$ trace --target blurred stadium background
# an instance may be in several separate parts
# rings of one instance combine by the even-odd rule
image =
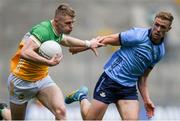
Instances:
[[[95,36],[121,32],[128,29],[133,26],[144,27],[150,26],[155,12],[161,10],[167,10],[173,13],[175,19],[173,24],[173,28],[167,36],[166,44],[167,48],[167,53],[163,60],[155,67],[149,78],[149,89],[151,97],[157,107],[154,119],[180,119],[180,62],[180,45],[179,41],[180,25],[180,0],[0,0],[0,102],[8,102],[8,97],[6,81],[9,73],[9,60],[16,50],[19,43],[24,34],[34,25],[43,20],[52,19],[54,15],[54,10],[60,3],[65,2],[70,4],[76,11],[76,20],[73,31],[71,35],[83,39],[89,39]],[[84,52],[77,55],[72,55],[69,53],[67,48],[63,48],[64,58],[62,62],[58,66],[50,68],[50,74],[60,87],[65,95],[66,94],[84,85],[85,85],[90,89],[89,96],[91,100],[94,87],[97,80],[102,71],[103,65],[111,54],[116,48],[109,46],[105,48],[98,49],[100,56],[96,58],[91,51]],[[69,119],[81,119],[79,111],[78,103],[68,106],[67,104]],[[114,106],[110,106],[106,114],[105,119],[119,119],[119,117]],[[142,104],[141,119],[146,119],[145,113]]]

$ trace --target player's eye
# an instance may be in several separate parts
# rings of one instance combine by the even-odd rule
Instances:
[[[155,26],[158,27],[161,25],[157,23],[156,24],[155,22]]]
[[[69,25],[73,24],[73,22],[66,22],[65,24]]]
[[[165,26],[161,26],[162,29],[166,29],[166,27]]]

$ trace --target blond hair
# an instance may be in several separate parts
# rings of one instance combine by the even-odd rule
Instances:
[[[60,5],[59,6],[56,10],[55,13],[55,17],[60,16],[58,15],[63,16],[69,15],[67,16],[75,17],[75,11],[67,4],[63,3]]]
[[[155,18],[160,18],[161,19],[170,21],[171,25],[172,23],[174,18],[172,14],[170,12],[160,11],[160,12],[156,14]]]

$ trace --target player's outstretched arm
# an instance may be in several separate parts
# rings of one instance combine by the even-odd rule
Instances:
[[[99,46],[103,46],[104,45],[95,39],[89,40],[91,41],[85,40],[83,40],[76,38],[68,36],[64,36],[64,39],[59,43],[62,45],[68,47],[80,47],[91,48],[95,48]]]
[[[95,48],[97,48],[102,47],[109,44],[109,45],[118,46],[121,44],[119,38],[119,34],[110,34],[112,35],[102,36],[98,36],[96,39],[96,41],[100,42],[102,45]],[[77,53],[85,51],[90,49],[97,55],[98,54],[96,49],[94,48],[80,47],[70,47],[69,50],[72,54],[77,54]]]
[[[66,37],[62,40],[64,41],[61,41],[61,45],[68,46],[66,47],[70,47],[69,51],[73,54],[74,54],[85,51],[89,49],[90,49],[96,54],[94,55],[98,55],[96,48],[102,46],[104,46],[104,44],[99,42],[101,41],[96,39],[91,39],[90,41],[86,40],[82,40],[68,36],[64,36]]]
[[[99,42],[105,45],[119,46],[121,45],[121,41],[119,37],[119,33],[115,34],[113,34],[105,36],[95,38],[101,41]]]

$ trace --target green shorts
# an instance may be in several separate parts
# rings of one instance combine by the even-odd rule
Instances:
[[[55,83],[51,78],[49,75],[46,77],[42,79],[35,82],[32,82],[23,80],[12,74],[10,74],[8,78],[8,89],[10,97],[10,102],[14,103],[15,104],[23,104],[29,101],[30,99],[35,98],[38,92],[43,89],[50,86],[55,85]]]

